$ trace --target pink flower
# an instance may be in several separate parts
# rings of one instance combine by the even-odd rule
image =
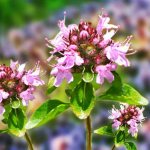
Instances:
[[[56,63],[52,66],[62,66],[63,69],[58,69],[62,71],[57,71],[57,77],[59,73],[64,75],[61,79],[66,78],[66,76],[71,76],[70,73],[82,73],[84,69],[89,70],[89,68],[94,69],[90,72],[98,73],[96,80],[97,84],[103,84],[106,78],[110,83],[114,80],[114,76],[111,72],[115,70],[118,64],[120,65],[129,66],[129,62],[127,58],[126,59],[126,54],[130,46],[129,42],[130,38],[128,38],[125,42],[121,43],[116,42],[111,39],[116,33],[118,29],[118,26],[109,23],[110,18],[105,15],[99,16],[99,21],[96,28],[90,22],[82,21],[78,24],[73,24],[66,26],[65,23],[65,16],[63,20],[59,21],[58,25],[60,30],[54,39],[48,40],[48,46],[52,49],[50,52],[52,55],[49,60],[55,57]],[[110,67],[114,65],[116,67]],[[66,75],[66,73],[69,74],[70,75]]]
[[[0,105],[0,114],[3,114],[5,111],[4,107]]]
[[[96,67],[96,71],[98,74],[96,80],[97,83],[99,84],[103,84],[104,83],[104,79],[105,77],[108,81],[109,82],[111,83],[114,79],[114,77],[112,73],[110,72],[116,69],[116,66],[111,64],[107,64],[109,65],[101,65]]]
[[[112,127],[118,130],[120,126],[124,126],[124,127],[128,128],[128,133],[129,133],[133,136],[135,136],[138,131],[138,127],[141,123],[143,120],[144,119],[143,114],[143,109],[137,108],[139,107],[125,105],[121,105],[121,108],[119,109],[113,108],[112,111],[111,116],[110,114],[109,119],[112,119],[113,121]]]
[[[0,89],[0,101],[1,103],[3,99],[7,99],[9,95],[10,94],[4,91],[5,90]]]
[[[120,117],[121,115],[120,111],[114,108],[113,110],[112,108],[111,116],[110,114],[109,119],[116,119]]]
[[[109,24],[110,20],[110,18],[103,15],[101,16],[99,16],[99,21],[97,26],[97,30],[98,34],[101,34],[103,29],[118,29],[118,26],[112,25],[114,24]]]
[[[112,127],[116,129],[117,130],[118,130],[121,124],[121,122],[117,120],[114,120],[113,125],[112,123]]]
[[[65,69],[65,68],[61,66],[57,66],[53,68],[51,72],[51,74],[55,76],[56,77],[54,82],[54,86],[58,87],[58,85],[59,87],[62,82],[64,78],[65,79],[66,79],[68,83],[72,82],[73,81],[73,77],[69,69]]]
[[[11,61],[10,65],[10,69],[11,68],[13,72],[11,76],[14,77],[21,78],[24,72],[26,64],[22,64],[20,65],[17,60],[16,62]]]
[[[127,37],[126,43],[124,42],[126,44],[116,43],[111,45],[105,48],[105,52],[108,59],[118,64],[118,65],[122,65],[126,67],[131,65],[130,64],[130,63],[126,57],[126,54],[129,49],[130,45],[129,43],[128,43],[131,37],[129,37],[128,39]]]
[[[64,68],[69,69],[73,67],[74,65],[81,66],[79,65],[83,64],[84,61],[83,60],[76,52],[72,51],[64,53],[65,56],[58,59],[58,64],[63,66]]]
[[[35,71],[31,70],[30,70],[24,74],[22,78],[22,83],[23,81],[26,85],[35,86],[39,86],[44,84],[44,81],[41,80],[39,76],[40,71],[39,67],[38,69],[37,67]]]
[[[41,80],[39,75],[40,71],[39,67],[36,66],[36,69],[27,71],[25,69],[25,64],[19,64],[17,60],[16,62],[11,61],[10,66],[11,67],[4,65],[0,65],[0,113],[5,111],[4,110],[5,104],[3,100],[7,101],[9,104],[13,99],[17,99],[21,100],[24,105],[27,105],[30,99],[31,100],[34,98],[33,93],[35,89],[35,86],[43,85],[44,83],[45,82]]]
[[[27,106],[29,102],[29,100],[33,100],[35,98],[33,94],[34,90],[34,88],[28,88],[27,90],[22,92],[21,94],[20,92],[20,98],[22,98],[22,102],[24,106]]]

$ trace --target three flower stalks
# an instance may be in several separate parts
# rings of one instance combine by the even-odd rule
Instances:
[[[97,26],[93,26],[91,22],[82,21],[78,24],[71,24],[66,27],[65,18],[58,22],[59,32],[54,39],[50,40],[46,38],[47,44],[50,50],[50,57],[47,59],[52,67],[50,81],[48,84],[48,92],[50,94],[60,86],[65,79],[67,82],[67,86],[65,87],[65,91],[68,97],[68,103],[65,103],[60,100],[54,99],[46,100],[28,119],[26,115],[26,106],[28,105],[29,101],[34,99],[34,95],[35,87],[44,85],[44,82],[40,77],[40,69],[38,63],[35,68],[27,71],[25,69],[25,64],[20,65],[18,62],[11,61],[10,66],[0,65],[0,113],[3,114],[3,123],[7,124],[7,129],[0,132],[6,132],[18,136],[25,136],[26,139],[31,150],[33,149],[32,143],[27,131],[27,130],[44,125],[46,123],[51,120],[56,118],[60,114],[70,108],[77,117],[82,120],[85,120],[86,128],[86,150],[92,150],[92,134],[96,133],[96,134],[112,136],[114,139],[114,146],[111,148],[114,149],[119,146],[124,145],[128,150],[137,148],[131,139],[136,139],[139,125],[141,125],[144,119],[143,110],[140,106],[148,104],[148,101],[132,87],[130,85],[123,83],[120,77],[116,71],[118,66],[125,67],[129,67],[130,63],[126,56],[133,52],[130,45],[131,36],[127,37],[125,41],[119,42],[112,39],[119,29],[119,27],[110,23],[110,18],[105,14],[99,15]],[[118,110],[114,105],[110,114],[109,119],[112,120],[109,125],[104,126],[94,130],[91,124],[91,112],[99,101],[109,101],[119,102],[120,106]],[[105,92],[96,94],[98,89],[105,87],[104,83],[106,79],[109,83],[109,88]]]

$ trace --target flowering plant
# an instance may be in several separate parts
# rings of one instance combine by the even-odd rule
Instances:
[[[128,84],[124,84],[119,76],[116,72],[118,65],[126,67],[130,66],[130,63],[126,56],[131,53],[130,44],[131,35],[123,42],[117,42],[112,39],[120,27],[109,23],[110,19],[107,15],[103,14],[99,16],[98,24],[95,28],[90,22],[81,21],[78,26],[77,24],[65,25],[65,20],[59,21],[58,25],[60,30],[54,39],[48,40],[46,37],[47,45],[50,49],[50,53],[51,55],[48,60],[52,63],[51,77],[48,86],[48,93],[50,94],[60,86],[64,79],[68,82],[68,86],[66,87],[65,91],[69,99],[69,103],[65,103],[60,100],[55,99],[53,100],[48,100],[41,105],[31,116],[27,122],[22,105],[24,106],[28,104],[28,102],[34,98],[33,93],[36,86],[43,85],[44,83],[39,76],[39,69],[38,65],[34,70],[25,71],[24,69],[25,65],[20,65],[16,62],[11,62],[10,68],[3,65],[0,66],[0,100],[1,104],[0,109],[0,113],[3,113],[4,118],[3,122],[7,123],[9,132],[20,136],[24,134],[27,129],[31,129],[42,125],[55,118],[69,108],[71,108],[74,114],[80,119],[85,120],[86,126],[86,146],[87,150],[92,150],[92,135],[93,131],[91,125],[91,112],[98,101],[115,101],[123,104],[121,105],[121,109],[117,109],[114,107],[109,118],[112,119],[112,126],[101,127],[93,132],[96,132],[94,133],[110,135],[114,137],[115,144],[113,148],[121,144],[125,145],[129,149],[136,149],[135,145],[127,139],[129,135],[134,136],[138,133],[138,126],[144,118],[143,115],[143,110],[135,105],[147,105],[148,101],[132,87]],[[103,86],[105,79],[110,83],[109,89],[102,93],[95,94]],[[33,149],[29,139],[27,136],[27,141],[29,141],[30,149]],[[19,117],[15,116],[16,111]]]
[[[122,105],[121,110],[113,109],[112,114],[109,118],[113,120],[113,125],[118,131],[119,136],[125,134],[126,129],[129,129],[127,133],[133,136],[137,133],[138,129],[137,130],[138,125],[143,119],[142,110],[134,105],[147,105],[147,100],[138,93],[134,88],[129,85],[122,83],[121,79],[117,73],[115,72],[118,65],[126,67],[130,66],[130,61],[125,57],[132,52],[130,46],[130,42],[131,36],[127,37],[127,39],[123,42],[116,42],[111,38],[115,35],[119,28],[120,27],[109,23],[110,19],[107,15],[103,14],[99,16],[98,24],[95,28],[91,22],[80,21],[79,25],[75,24],[65,25],[65,16],[58,24],[60,30],[54,39],[50,40],[49,41],[46,37],[47,45],[51,50],[50,51],[51,57],[47,60],[52,62],[51,67],[52,65],[51,75],[53,76],[51,79],[51,84],[49,84],[49,93],[53,92],[56,88],[60,86],[64,79],[69,83],[66,93],[69,97],[70,101],[69,105],[76,116],[80,119],[84,119],[86,123],[87,133],[87,150],[92,150],[91,137],[92,131],[90,114],[92,110],[98,101],[105,100],[118,101],[116,102],[126,103],[133,106],[128,106]],[[95,86],[96,84],[103,85],[105,80],[105,79],[111,84],[110,88],[102,94],[101,93],[98,97],[95,93],[100,86]],[[101,134],[101,130],[106,128],[101,128],[94,131]],[[128,149],[130,149],[133,144],[128,142]],[[125,136],[123,145],[125,144]],[[119,142],[115,142],[116,146]],[[117,134],[115,138],[118,138]]]

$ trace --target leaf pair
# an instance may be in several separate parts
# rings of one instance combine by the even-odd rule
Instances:
[[[94,133],[101,135],[112,136],[114,138],[115,146],[117,146],[117,147],[121,145],[124,145],[125,146],[127,150],[137,150],[135,144],[133,142],[127,141],[126,142],[127,138],[126,140],[126,134],[124,130],[122,131],[123,130],[118,131],[115,135],[115,131],[114,133],[111,125],[108,126],[104,126],[94,131]]]

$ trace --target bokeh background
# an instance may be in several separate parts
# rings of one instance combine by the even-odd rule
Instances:
[[[120,31],[116,34],[115,39],[120,41],[125,39],[127,35],[133,35],[132,44],[132,48],[137,51],[133,56],[129,56],[131,63],[131,68],[119,68],[118,71],[125,82],[130,83],[146,97],[150,100],[150,0],[0,0],[0,64],[9,64],[10,59],[17,60],[21,63],[27,62],[27,66],[31,69],[39,59],[42,71],[41,75],[45,80],[47,82],[49,78],[49,73],[51,69],[47,62],[47,58],[49,57],[49,50],[45,45],[45,37],[52,38],[55,36],[58,31],[57,23],[59,19],[63,19],[64,11],[66,11],[67,15],[66,19],[67,23],[78,23],[82,18],[90,21],[95,25],[98,19],[98,14],[102,11],[102,7],[109,15],[113,23],[120,26]],[[85,150],[85,138],[84,121],[80,121],[73,115],[71,111],[67,111],[57,119],[52,121],[44,126],[30,131],[31,136],[36,150]],[[28,117],[44,101],[49,98],[57,98],[63,101],[68,101],[64,91],[65,83],[49,96],[45,92],[47,87],[38,88],[35,93],[36,99],[30,103],[27,113]],[[148,105],[145,109],[144,114],[146,117],[142,127],[140,128],[137,145],[138,150],[150,150],[150,108]],[[92,114],[92,125],[94,129],[99,127],[108,123],[109,111],[114,103],[107,103],[99,102]],[[0,150],[27,150],[27,146],[25,140],[22,138],[19,139],[15,137],[5,134],[0,134]],[[93,150],[110,150],[113,143],[112,139],[108,137],[96,135],[93,135]],[[0,123],[0,129],[5,128],[4,124]],[[122,146],[119,150],[125,150]]]

